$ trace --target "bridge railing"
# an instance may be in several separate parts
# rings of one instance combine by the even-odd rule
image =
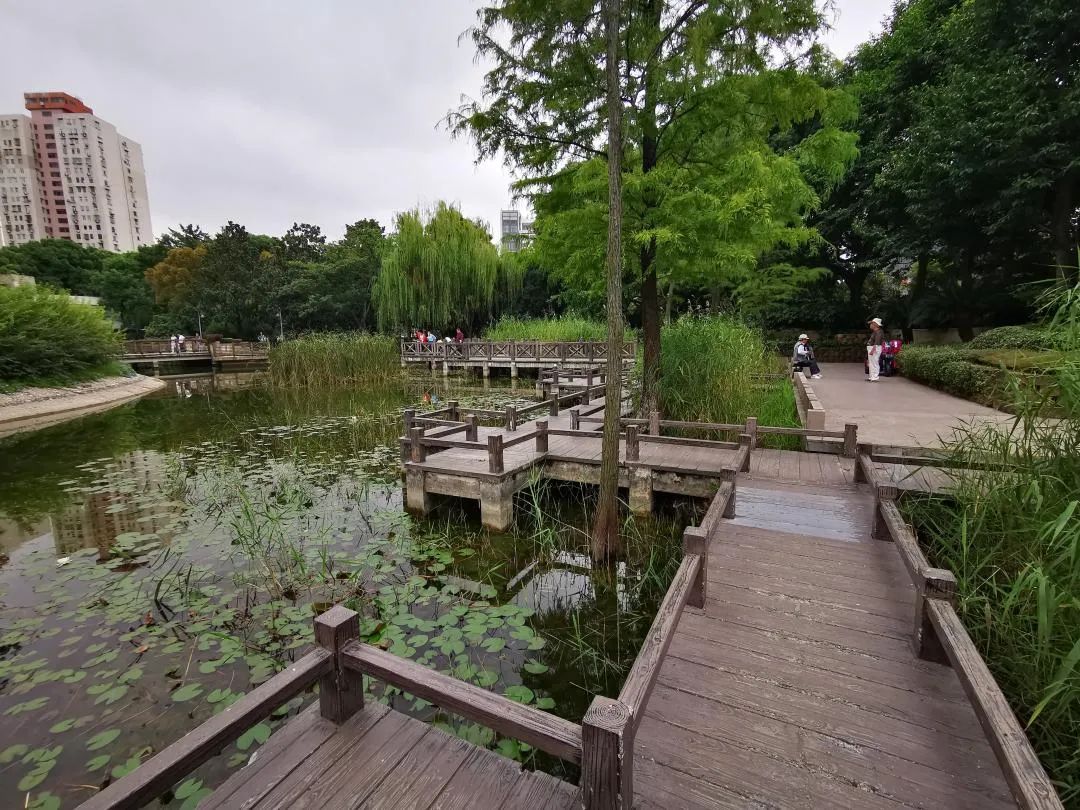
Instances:
[[[875,493],[873,538],[894,542],[916,592],[911,642],[914,651],[920,658],[952,666],[973,707],[1018,806],[1027,810],[1060,810],[1063,806],[1054,787],[1003,693],[973,642],[956,610],[957,580],[951,571],[930,565],[913,530],[905,521],[897,505],[900,494],[895,484],[879,482],[874,463],[885,463],[940,467],[944,466],[983,467],[978,461],[966,461],[961,465],[953,465],[939,449],[859,445],[854,480],[870,483]]]
[[[499,341],[467,340],[459,343],[442,341],[428,342],[406,339],[400,339],[400,358],[402,362],[433,362],[437,361],[453,363],[548,362],[581,364],[607,360],[607,345],[605,341],[554,342],[550,341]],[[636,342],[623,343],[622,356],[624,360],[633,360],[636,355]]]

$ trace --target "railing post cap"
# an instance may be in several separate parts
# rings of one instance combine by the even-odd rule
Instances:
[[[358,622],[358,613],[341,605],[336,605],[315,617],[314,622],[317,640],[319,640],[319,630],[328,631],[336,635],[340,628],[348,626]]]
[[[582,725],[617,732],[621,732],[629,726],[633,719],[629,707],[617,700],[599,695],[594,697],[582,720]]]

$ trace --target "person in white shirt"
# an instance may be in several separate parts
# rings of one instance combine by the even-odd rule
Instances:
[[[808,335],[804,333],[799,336],[798,340],[793,349],[792,362],[793,367],[800,368],[809,368],[813,379],[821,379],[820,369],[814,357],[813,350],[809,343]]]

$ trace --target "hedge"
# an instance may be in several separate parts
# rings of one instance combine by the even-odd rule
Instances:
[[[1045,327],[1036,325],[1026,326],[1007,326],[994,328],[980,334],[967,344],[967,348],[978,349],[1050,350],[1059,348],[1059,342],[1055,333]]]
[[[46,287],[26,286],[11,288],[0,285],[0,381],[35,380],[45,378],[55,380],[73,379],[114,360],[121,350],[122,338],[100,307],[76,303],[65,293],[59,293]]]
[[[899,359],[900,369],[904,376],[959,397],[992,407],[1000,407],[1006,402],[1005,391],[1008,374],[1004,369],[978,364],[971,349],[948,346],[934,346],[920,347],[910,346],[903,349]]]

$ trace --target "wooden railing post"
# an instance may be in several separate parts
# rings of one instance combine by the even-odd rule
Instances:
[[[633,725],[629,710],[623,703],[598,695],[593,700],[582,721],[582,768],[580,781],[584,810],[629,810],[633,800]]]
[[[406,409],[403,413],[404,428],[407,435],[413,426],[416,413],[415,409]]]
[[[857,443],[856,448],[855,464],[853,474],[853,483],[868,483],[868,479],[863,464],[863,456],[865,456],[868,464],[870,463],[870,458],[872,451],[872,445],[868,444]]]
[[[465,417],[465,441],[477,441],[478,431],[478,419],[476,415],[470,414]]]
[[[569,411],[570,417],[570,429],[575,431],[580,429],[580,411],[576,408],[574,408]]]
[[[737,471],[732,468],[723,468],[721,471],[721,483],[730,483],[731,489],[731,493],[722,516],[725,518],[735,518],[736,500],[736,487]]]
[[[745,429],[746,434],[750,436],[750,444],[751,450],[756,448],[758,421],[757,417],[751,417],[747,417]]]
[[[516,431],[517,425],[517,416],[516,407],[512,406],[506,406],[504,421],[504,426],[507,431]]]
[[[536,422],[536,431],[535,447],[536,451],[546,453],[548,450],[548,424],[546,420],[541,420]]]
[[[649,433],[653,436],[660,436],[660,414],[658,410],[652,410],[649,415]]]
[[[899,494],[898,488],[891,484],[878,484],[875,490],[875,498],[873,516],[873,527],[870,537],[881,540],[891,540],[891,535],[880,508],[882,501],[896,501]]]
[[[550,416],[559,416],[559,401],[557,393],[552,393],[550,397]]]
[[[409,429],[410,443],[410,457],[412,462],[420,463],[426,461],[426,450],[422,442],[424,431],[424,427],[413,427]]]
[[[581,399],[582,404],[591,404],[591,389],[588,385],[582,390]]]
[[[638,426],[630,424],[626,427],[625,450],[627,461],[639,461],[640,457],[640,444],[638,432]]]
[[[688,527],[684,530],[683,539],[683,555],[697,554],[701,560],[697,575],[687,597],[687,604],[696,608],[704,608],[707,592],[708,532],[700,527]]]
[[[857,458],[857,424],[849,423],[844,426],[843,454],[845,458]]]
[[[742,457],[742,463],[740,469],[741,472],[750,472],[750,453],[752,446],[752,440],[750,435],[744,433],[739,436],[740,454]]]
[[[488,455],[489,471],[493,473],[502,473],[504,469],[503,448],[503,436],[498,434],[488,436],[487,444],[488,446]]]
[[[350,641],[359,639],[359,621],[357,613],[337,604],[314,619],[314,629],[316,644],[334,654],[334,669],[319,679],[320,712],[323,717],[339,725],[364,706],[364,687],[362,674],[345,668],[342,659],[342,649]]]
[[[957,586],[957,582],[952,572],[944,569],[929,568],[922,571],[922,583],[916,595],[914,627],[912,641],[914,651],[919,658],[947,665],[949,660],[944,648],[940,642],[927,610],[927,601],[933,599],[943,600],[955,605]]]
[[[449,400],[447,407],[448,413],[447,418],[452,421],[459,421],[459,402],[456,400]]]

